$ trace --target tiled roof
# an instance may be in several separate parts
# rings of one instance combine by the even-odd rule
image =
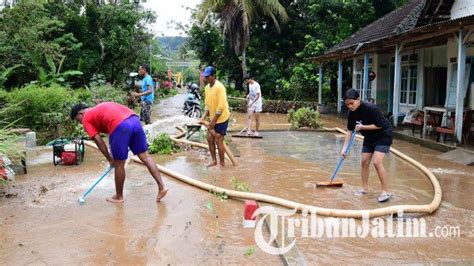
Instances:
[[[382,39],[408,31],[416,27],[418,19],[425,6],[427,0],[413,0],[408,3],[386,15],[358,31],[348,38],[339,44],[334,46],[326,51],[325,54],[330,54],[338,51],[344,49],[364,43]]]

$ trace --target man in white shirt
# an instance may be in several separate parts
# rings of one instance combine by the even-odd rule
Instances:
[[[249,92],[247,96],[247,115],[248,113],[247,120],[248,118],[247,125],[247,135],[250,135],[252,133],[251,129],[252,119],[252,115],[255,117],[256,127],[254,134],[258,136],[259,125],[260,123],[259,119],[259,115],[262,111],[262,98],[261,89],[259,83],[255,81],[253,76],[248,73],[245,77],[245,81],[249,87]]]

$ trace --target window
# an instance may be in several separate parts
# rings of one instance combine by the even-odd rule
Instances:
[[[361,97],[362,101],[371,98],[372,83],[370,80],[368,83],[368,89],[365,94],[363,99],[362,99],[363,93],[362,94],[363,86],[363,82],[364,64],[364,60],[362,59],[357,59],[354,73],[356,80],[356,86],[355,88],[358,92]],[[369,62],[369,72],[372,71],[372,60],[370,57]]]
[[[417,65],[406,65],[402,66],[401,73],[401,83],[400,100],[400,104],[414,105],[416,104],[417,82]]]

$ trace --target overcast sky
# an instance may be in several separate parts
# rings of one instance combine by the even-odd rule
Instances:
[[[191,12],[185,8],[190,7],[195,8],[202,0],[147,0],[147,2],[142,4],[144,7],[155,11],[158,16],[155,24],[152,28],[155,34],[159,35],[172,36],[182,35],[182,33],[176,30],[173,25],[169,25],[172,20],[182,23],[188,24],[190,21]]]

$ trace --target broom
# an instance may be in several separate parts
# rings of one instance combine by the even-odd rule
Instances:
[[[338,173],[341,168],[344,161],[345,160],[343,156],[341,155],[338,161],[335,169],[331,177],[330,181],[325,181],[316,183],[316,187],[342,187],[344,183],[342,182],[344,181],[334,181]],[[349,142],[347,147],[345,151],[346,157],[353,144],[354,140],[356,136],[356,131],[354,130],[352,134]]]

